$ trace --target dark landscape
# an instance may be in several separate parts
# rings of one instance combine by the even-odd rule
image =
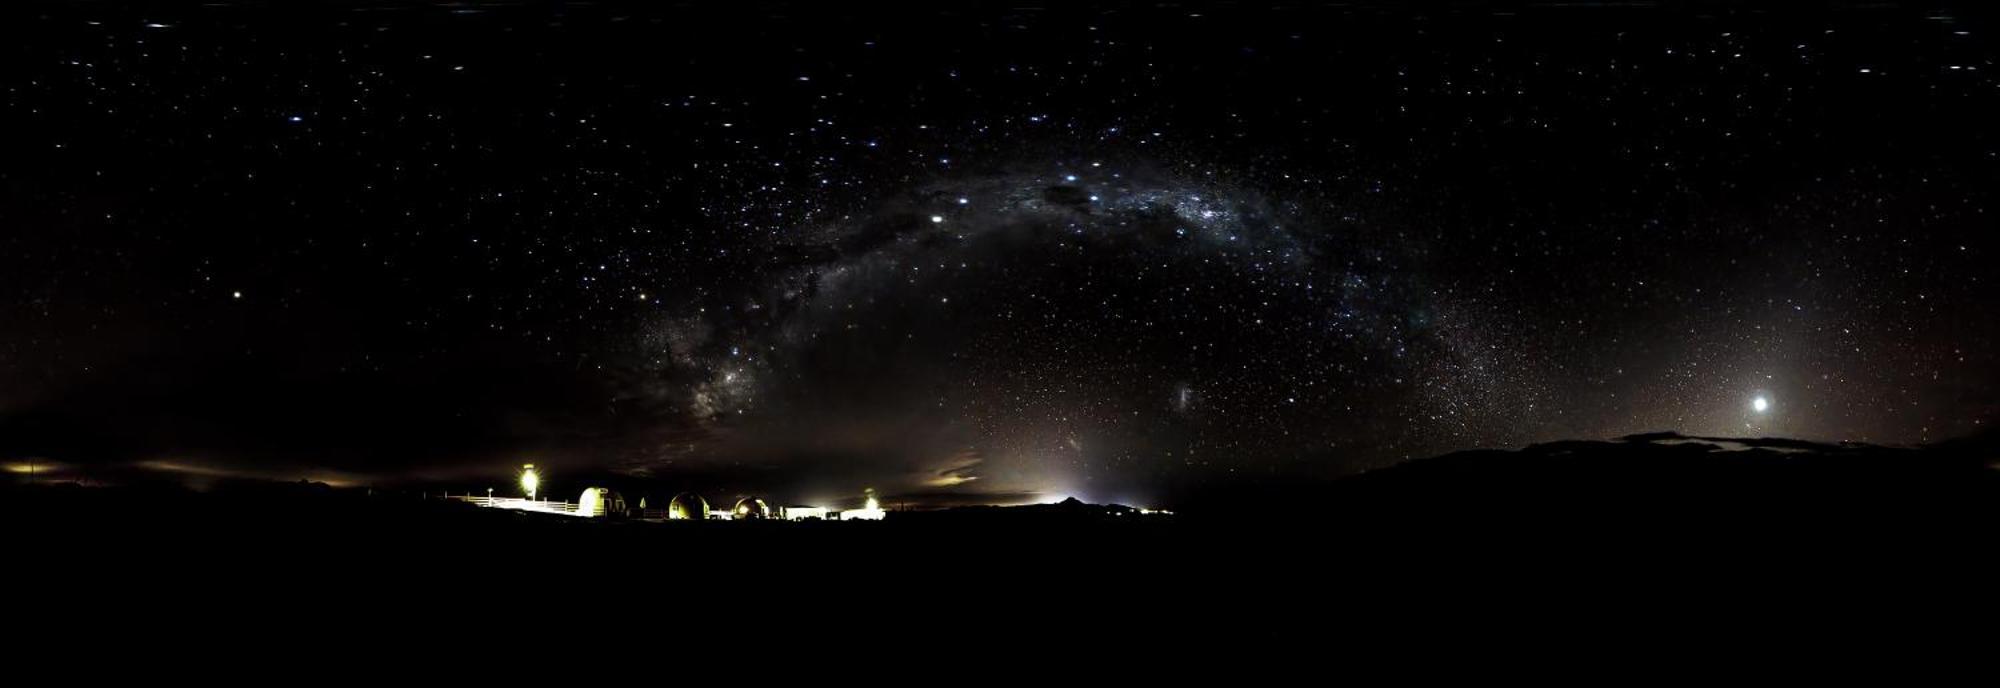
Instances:
[[[1412,653],[1407,637],[1457,647],[1474,635],[1487,651],[1542,639],[1581,648],[1663,642],[1695,632],[1714,643],[1753,642],[1776,648],[1877,638],[1869,628],[1914,624],[1925,639],[1942,623],[1973,622],[1971,601],[1989,580],[1992,535],[2000,525],[2000,453],[1992,436],[1904,449],[1777,440],[1692,438],[1663,433],[1606,442],[1568,442],[1423,459],[1325,484],[1224,485],[1173,515],[1143,515],[1129,507],[1078,502],[897,512],[881,522],[650,522],[512,513],[398,493],[306,483],[235,481],[197,492],[174,486],[8,485],[4,501],[10,521],[33,525],[9,548],[38,563],[22,582],[31,589],[56,582],[84,594],[57,607],[142,609],[167,618],[190,612],[291,628],[310,615],[299,640],[324,643],[371,616],[536,616],[554,626],[578,624],[633,642],[684,632],[652,615],[744,619],[773,634],[788,623],[834,619],[820,635],[764,638],[808,645],[924,646],[976,642],[1088,643],[1099,649],[1188,646],[1212,652],[1275,652],[1333,642]],[[612,651],[570,637],[543,645],[584,656]],[[481,642],[509,633],[489,627],[441,644]],[[1510,619],[1522,619],[1533,638],[1509,638]],[[578,612],[614,599],[621,613]],[[1750,627],[1716,627],[1716,618],[1747,619]]]

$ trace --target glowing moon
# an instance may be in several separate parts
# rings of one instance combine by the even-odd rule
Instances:
[[[1752,400],[1751,405],[1752,409],[1756,412],[1761,413],[1768,411],[1770,403],[1767,397],[1763,396],[1757,396]]]

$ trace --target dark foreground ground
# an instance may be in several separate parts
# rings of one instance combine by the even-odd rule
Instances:
[[[1034,656],[1047,651],[1184,649],[1148,661],[1197,659],[1212,651],[1299,659],[1370,656],[1376,647],[1423,654],[1467,647],[1548,653],[1606,647],[1709,655],[1726,647],[1883,647],[1915,640],[1936,653],[1981,652],[1992,624],[1984,600],[2000,582],[1989,562],[2000,541],[2000,480],[1988,442],[1905,450],[1652,438],[1447,456],[1328,484],[1250,487],[1196,501],[1174,517],[1138,517],[1085,506],[895,514],[881,523],[663,523],[573,520],[302,484],[242,484],[198,492],[159,488],[10,485],[4,492],[13,616],[44,639],[74,638],[269,656],[346,647],[432,658],[518,646],[618,661],[635,649],[867,645],[931,658]]]

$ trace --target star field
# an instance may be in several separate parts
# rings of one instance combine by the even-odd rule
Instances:
[[[255,475],[327,474],[366,480],[451,480],[517,464],[826,500],[873,486],[912,502],[1040,501],[1061,494],[1145,504],[1215,481],[1330,477],[1448,451],[1655,431],[1907,444],[1985,432],[1995,416],[1994,189],[2000,189],[1994,56],[1981,20],[1897,8],[1784,15],[1606,7],[1508,13],[1160,7],[935,12],[430,6],[330,7],[291,13],[224,5],[151,16],[90,6],[21,11],[4,81],[0,224],[0,453],[89,463],[181,459]]]

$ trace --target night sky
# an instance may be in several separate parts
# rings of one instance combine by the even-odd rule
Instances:
[[[1575,7],[1429,11],[1119,4],[1109,9],[993,5],[932,13],[736,3],[728,10],[611,5],[267,4],[144,11],[93,5],[6,8],[0,107],[0,458],[86,471],[136,466],[188,475],[505,487],[508,471],[534,461],[555,481],[600,477],[830,503],[872,487],[902,504],[1035,502],[1063,497],[1157,505],[1208,484],[1329,478],[1443,452],[1655,431],[1914,444],[1973,434],[1995,423],[2000,86],[1989,20],[1914,7],[1789,14],[1682,8]]]

